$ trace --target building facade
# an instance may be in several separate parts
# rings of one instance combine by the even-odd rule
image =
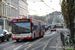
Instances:
[[[45,21],[50,24],[62,22],[63,23],[62,19],[63,21],[63,18],[62,13],[57,11],[53,12],[49,14],[46,15],[46,17]],[[58,21],[58,19],[59,19],[59,20]],[[62,21],[59,21],[60,20]]]
[[[28,17],[28,7],[27,0],[19,0],[19,18],[23,18]]]
[[[12,20],[10,19],[17,18],[19,17],[19,7],[18,9],[19,5],[19,1],[17,0],[0,0],[0,26],[1,30],[4,29],[10,31],[11,31],[11,25],[10,27],[9,22]]]
[[[4,29],[9,31],[10,33],[11,29],[10,21],[15,18],[23,18],[28,16],[28,9],[27,5],[28,7],[27,0],[0,0],[0,30]]]
[[[22,18],[28,16],[28,9],[27,4],[28,6],[27,1],[28,0],[0,0],[0,30],[4,29],[9,31],[10,33],[11,29],[10,21],[15,18]]]

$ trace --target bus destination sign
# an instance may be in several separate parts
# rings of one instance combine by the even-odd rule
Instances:
[[[13,22],[30,22],[30,20],[28,19],[20,19],[16,20],[13,20]]]
[[[29,20],[27,19],[21,19],[17,20],[17,22],[29,22]]]

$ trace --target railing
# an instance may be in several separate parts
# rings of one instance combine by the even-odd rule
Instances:
[[[60,35],[63,46],[65,46],[65,44],[64,35],[62,31],[60,34]]]

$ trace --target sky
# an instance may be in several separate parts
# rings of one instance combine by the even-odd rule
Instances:
[[[41,1],[41,0],[27,0],[27,3],[28,3],[28,9],[29,9],[29,13],[30,15],[39,15],[39,16],[43,16],[47,14],[52,13],[53,11],[61,11],[61,7],[59,3],[60,3],[60,0],[52,0],[52,1],[51,0],[43,0],[44,2]],[[44,4],[46,3],[47,5]],[[53,9],[55,9],[53,10]],[[47,5],[48,5],[48,6]]]

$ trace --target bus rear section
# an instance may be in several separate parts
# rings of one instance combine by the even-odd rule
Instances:
[[[13,40],[20,41],[18,40],[25,39],[32,39],[31,33],[32,35],[31,30],[31,19],[13,19],[12,22],[12,34],[13,32],[12,37],[13,35],[12,40]]]
[[[45,24],[44,23],[42,24],[41,22],[41,37],[43,37],[45,33]]]
[[[32,20],[32,33],[34,34],[34,38],[43,37],[45,33],[45,24],[43,22],[35,20]]]

